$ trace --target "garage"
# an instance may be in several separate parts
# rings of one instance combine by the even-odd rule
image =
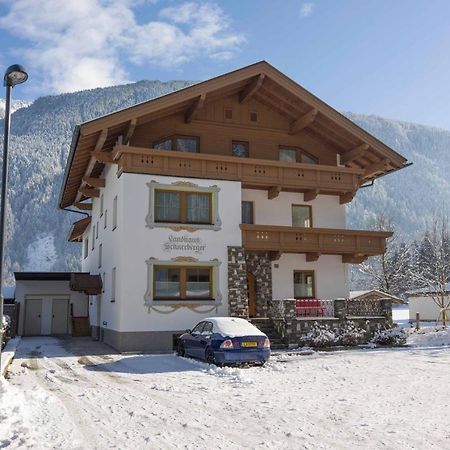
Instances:
[[[76,335],[77,336],[90,335],[90,328],[88,308],[89,298],[82,283],[85,279],[92,284],[89,274],[64,272],[15,272],[16,285],[15,290],[15,302],[20,305],[19,314],[18,334],[24,336]],[[96,285],[97,293],[101,286],[101,282],[96,277],[94,281],[100,286]],[[75,278],[75,283],[70,282],[73,278]]]

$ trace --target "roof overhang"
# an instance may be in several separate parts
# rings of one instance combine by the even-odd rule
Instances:
[[[324,141],[340,155],[342,164],[351,167],[363,169],[365,182],[400,169],[407,165],[407,160],[395,151],[266,62],[262,61],[257,63],[113,113],[100,117],[77,126],[74,131],[69,156],[59,200],[59,206],[63,208],[87,199],[79,190],[83,185],[83,178],[100,176],[105,163],[111,162],[109,154],[120,139],[124,140],[136,126],[172,114],[183,113],[191,120],[192,112],[199,103],[238,93],[242,98],[251,93],[254,99],[278,112],[288,120],[287,132],[294,134],[300,130]]]
[[[100,275],[92,275],[88,273],[72,273],[70,280],[70,289],[73,291],[83,292],[88,295],[100,295],[102,292],[102,280]]]
[[[20,281],[24,280],[31,281],[69,281],[71,278],[72,272],[14,272],[14,276],[16,281]],[[85,274],[82,271],[81,274]]]
[[[90,224],[92,219],[90,218],[92,217],[86,217],[72,224],[72,226],[69,232],[68,241],[71,242],[80,242],[82,241],[82,237],[85,231]]]

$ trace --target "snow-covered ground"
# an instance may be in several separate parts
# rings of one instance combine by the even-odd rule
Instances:
[[[450,388],[449,382],[450,348],[427,349],[354,350],[315,354],[308,356],[277,355],[263,368],[236,369],[211,367],[203,363],[170,355],[115,355],[107,346],[84,339],[24,338],[9,372],[9,381],[0,385],[0,448],[107,449],[179,448],[232,449],[236,448],[319,449],[385,448],[414,449],[450,448],[450,431],[448,427]]]

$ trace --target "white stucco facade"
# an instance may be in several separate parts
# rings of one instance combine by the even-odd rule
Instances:
[[[410,296],[409,299],[409,318],[412,322],[416,320],[416,313],[419,313],[421,321],[433,321],[442,320],[442,315],[440,315],[440,308],[431,296]],[[445,296],[445,302],[447,305],[450,301],[450,296]],[[447,319],[450,318],[450,311],[447,311]]]
[[[83,253],[87,242],[88,256],[83,255],[82,270],[94,274],[100,274],[103,281],[103,292],[101,296],[91,296],[89,302],[89,313],[91,325],[95,328],[102,329],[108,341],[108,332],[121,333],[175,333],[191,327],[208,315],[229,315],[228,294],[228,248],[242,246],[241,219],[241,201],[253,201],[254,224],[292,226],[292,205],[306,204],[311,206],[313,227],[345,229],[345,209],[336,196],[319,196],[311,202],[304,202],[303,195],[283,192],[275,199],[269,201],[266,191],[242,189],[240,182],[124,173],[118,178],[115,165],[107,165],[103,175],[106,187],[101,189],[100,197],[93,199],[92,220],[83,237]],[[283,254],[280,259],[271,263],[272,277],[272,295],[274,299],[294,298],[294,271],[313,270],[315,280],[315,294],[318,298],[327,299],[347,297],[349,291],[347,269],[340,256],[323,255],[317,261],[307,262],[304,254]],[[194,264],[214,264],[214,302],[180,302],[172,305],[152,300],[152,264],[181,264],[179,260]],[[176,224],[163,226],[152,222],[152,190],[155,186],[159,188],[210,189],[214,192],[214,226],[196,226],[186,229]],[[113,203],[116,203],[116,226],[113,227]],[[197,244],[192,248],[183,244],[193,241]],[[180,245],[169,245],[182,241]]]

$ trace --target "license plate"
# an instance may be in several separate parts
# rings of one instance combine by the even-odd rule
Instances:
[[[242,342],[241,345],[243,347],[257,347],[257,342],[249,341],[245,341],[247,342]]]

